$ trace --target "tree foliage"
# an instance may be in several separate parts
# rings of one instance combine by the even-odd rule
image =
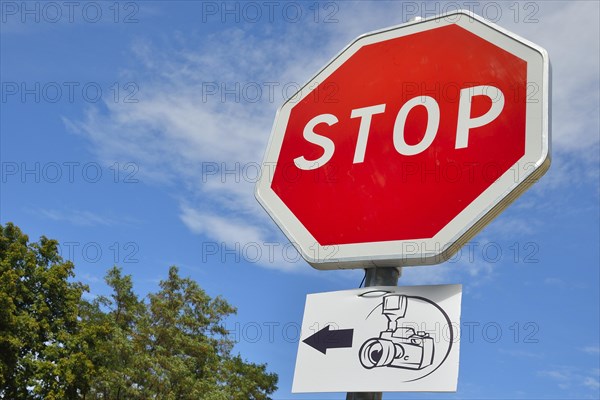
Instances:
[[[134,292],[132,278],[117,267],[110,268],[104,279],[113,292],[108,296],[98,296],[91,302],[82,297],[87,287],[74,280],[74,265],[60,257],[57,241],[43,237],[36,243],[29,243],[28,238],[14,224],[0,226],[0,399],[163,399],[167,400],[192,399],[220,400],[239,399],[265,399],[276,390],[277,376],[266,371],[266,365],[247,362],[233,352],[233,343],[228,337],[223,321],[237,311],[221,297],[211,298],[193,280],[180,277],[176,267],[170,267],[167,278],[160,283],[160,290],[142,299]]]

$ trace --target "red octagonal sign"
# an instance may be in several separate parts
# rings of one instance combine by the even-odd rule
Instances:
[[[545,50],[469,12],[459,11],[419,21],[361,36],[349,45],[279,109],[263,164],[263,173],[257,185],[257,198],[308,262],[318,269],[434,264],[448,258],[548,169],[550,164],[548,115],[549,97],[549,61]]]

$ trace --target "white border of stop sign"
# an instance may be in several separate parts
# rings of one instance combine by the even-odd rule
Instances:
[[[268,146],[264,157],[262,175],[256,186],[256,198],[308,263],[318,269],[361,268],[376,266],[403,266],[436,264],[447,260],[497,215],[546,172],[550,165],[550,66],[547,52],[542,48],[468,11],[460,10],[445,14],[362,35],[350,44],[335,57],[290,99],[281,106],[277,113]],[[271,188],[272,181],[291,111],[295,104],[310,94],[309,90],[325,80],[363,46],[453,24],[459,26],[527,62],[527,86],[538,89],[527,93],[525,152],[524,156],[456,216],[432,238],[413,238],[405,240],[321,246],[302,223]],[[305,130],[305,139],[321,145],[328,152],[326,138]],[[370,117],[364,113],[363,119]]]

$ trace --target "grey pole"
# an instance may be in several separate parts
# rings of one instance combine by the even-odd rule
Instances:
[[[401,267],[377,267],[366,269],[365,287],[378,286],[397,286],[401,271]],[[358,392],[356,393],[347,393],[346,400],[382,400],[382,392]]]

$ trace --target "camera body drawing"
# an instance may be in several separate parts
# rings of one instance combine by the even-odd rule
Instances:
[[[426,368],[433,363],[434,353],[434,340],[428,333],[420,331],[415,332],[413,328],[399,326],[399,322],[405,316],[408,304],[408,297],[404,295],[393,294],[384,296],[382,300],[382,313],[388,320],[387,329],[381,332],[378,338],[371,338],[364,342],[359,351],[359,359],[364,368],[369,369],[380,367],[389,367],[419,370]]]

